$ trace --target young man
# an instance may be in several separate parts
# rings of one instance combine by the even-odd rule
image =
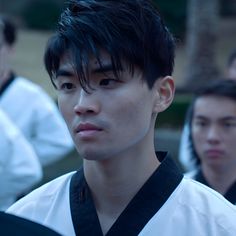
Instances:
[[[18,127],[22,134],[32,147],[37,155],[42,166],[48,165],[62,158],[73,149],[73,143],[65,123],[61,116],[55,103],[45,92],[42,88],[27,79],[17,76],[10,66],[10,57],[13,51],[14,45],[16,41],[16,29],[12,22],[8,18],[0,16],[0,107],[8,116],[14,124]]]
[[[187,125],[185,123],[181,137],[179,152],[179,158],[180,162],[185,170],[186,170],[186,172],[196,169],[196,166],[193,159],[191,158],[191,154],[189,148],[189,132],[190,132]],[[225,70],[225,78],[228,79],[236,80],[236,50],[233,50],[230,54],[228,58]]]
[[[18,196],[32,188],[36,184],[41,180],[42,176],[42,171],[40,163],[32,147],[24,137],[18,129],[11,121],[4,112],[0,109],[0,171],[0,211],[6,210],[10,206],[16,201]]]
[[[11,207],[8,211],[52,227],[64,235],[194,235],[234,235],[236,231],[235,221],[236,209],[219,194],[203,185],[183,177],[173,161],[166,153],[154,152],[154,128],[157,115],[171,104],[174,94],[174,83],[171,76],[174,62],[174,41],[151,2],[146,0],[92,0],[82,1],[76,0],[70,2],[69,7],[62,13],[58,31],[48,44],[45,56],[46,67],[58,92],[59,107],[65,119],[79,154],[84,160],[82,169],[65,175],[43,186]]]
[[[192,154],[192,158],[198,167],[192,172],[188,173],[189,176],[221,193],[226,198],[234,204],[236,204],[236,158],[235,154],[236,150],[235,142],[236,136],[236,82],[232,80],[220,80],[208,85],[208,86],[199,91],[194,100],[189,111],[188,122],[190,129],[190,139]]]

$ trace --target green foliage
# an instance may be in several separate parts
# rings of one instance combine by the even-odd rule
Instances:
[[[185,119],[186,112],[188,108],[191,101],[192,97],[188,95],[176,95],[176,96],[173,102],[169,108],[165,111],[161,113],[158,114],[156,126],[159,128],[161,127],[176,128],[180,128],[183,126]]]
[[[46,30],[54,29],[56,25],[56,23],[58,19],[63,6],[62,2],[61,1],[53,0],[33,0],[28,2],[22,11],[22,17],[27,27],[35,29]]]
[[[186,23],[187,7],[187,0],[174,0],[170,1],[164,0],[153,0],[162,17],[164,18],[164,21],[170,30],[174,35],[175,37],[180,38],[184,38],[185,31],[186,27],[185,28]]]

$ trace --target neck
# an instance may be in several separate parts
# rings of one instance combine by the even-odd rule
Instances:
[[[227,170],[223,169],[216,168],[212,168],[206,165],[202,165],[202,168],[203,174],[206,179],[212,188],[214,189],[223,195],[225,194],[230,187],[236,180],[236,173],[235,168],[229,169],[228,167]]]
[[[152,174],[160,164],[155,154],[154,150],[151,151],[153,152],[145,153],[134,151],[127,154],[109,158],[109,160],[97,161],[84,161],[84,169],[85,177],[92,193],[95,205],[103,232],[106,233],[138,191]]]

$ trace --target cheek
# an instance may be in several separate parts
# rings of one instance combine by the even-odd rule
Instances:
[[[146,129],[150,126],[150,122],[152,113],[152,108],[151,110],[150,104],[143,102],[145,100],[140,98],[135,98],[135,96],[131,98],[125,98],[119,99],[119,101],[118,105],[114,106],[110,109],[114,111],[112,113],[113,119],[117,120],[115,121],[118,127],[125,127],[125,129],[130,131],[130,133],[132,133]],[[141,129],[137,129],[138,126]]]
[[[201,152],[201,150],[205,141],[204,132],[199,130],[198,128],[193,128],[192,131],[192,137],[194,146],[197,152],[197,153]]]
[[[59,96],[58,99],[58,106],[61,113],[64,119],[68,126],[69,128],[69,124],[70,125],[73,118],[72,115],[73,117],[73,106],[70,101],[69,103],[68,101],[65,97],[61,96]]]

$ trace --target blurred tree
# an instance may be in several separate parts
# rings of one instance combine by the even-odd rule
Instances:
[[[236,15],[236,0],[220,0],[220,12],[223,17],[235,17]]]
[[[186,10],[187,0],[177,0],[173,1],[159,0],[153,0],[153,1],[157,7],[157,8],[162,16],[164,18],[165,22],[172,33],[178,38],[183,39],[185,35],[186,15]]]
[[[22,16],[23,20],[26,24],[27,27],[37,29],[42,29],[47,30],[55,28],[56,23],[60,14],[61,10],[63,6],[63,2],[56,0],[33,0],[28,2],[25,6],[22,11]]]
[[[187,63],[185,79],[185,87],[192,90],[203,84],[208,82],[211,79],[217,78],[219,74],[217,65],[216,61],[216,57],[217,29],[219,22],[219,0],[188,0],[187,19],[186,44],[186,49]]]

